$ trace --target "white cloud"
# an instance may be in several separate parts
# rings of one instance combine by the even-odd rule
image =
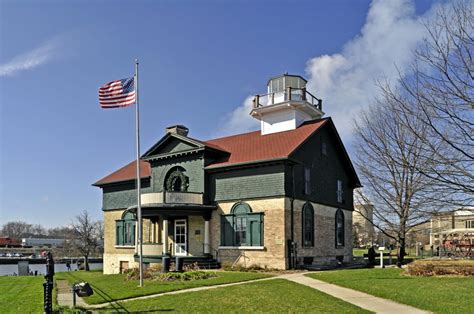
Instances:
[[[339,131],[344,139],[350,139],[354,119],[360,110],[370,104],[379,93],[376,83],[379,79],[395,82],[398,76],[397,68],[403,71],[410,65],[413,60],[412,52],[422,39],[424,34],[424,27],[421,22],[421,18],[429,18],[434,10],[435,5],[422,16],[416,16],[413,0],[373,0],[369,8],[365,23],[358,36],[345,44],[341,52],[330,55],[318,56],[307,61],[306,71],[308,76],[308,90],[323,100],[323,110],[334,119]],[[258,127],[258,121],[250,117],[251,103],[248,97],[245,102],[229,115],[230,124],[221,129],[220,134],[225,134],[243,132]]]
[[[250,96],[245,99],[242,105],[238,107],[231,113],[226,116],[222,121],[226,121],[222,125],[222,126],[216,135],[221,136],[242,133],[247,131],[254,130],[259,128],[259,121],[251,117],[250,113],[253,107],[253,101],[254,96]]]
[[[345,45],[340,53],[316,57],[308,61],[306,71],[309,76],[308,88],[324,100],[324,112],[333,118],[343,138],[348,139],[353,128],[353,121],[359,111],[370,104],[380,92],[376,84],[377,80],[387,80],[395,83],[398,76],[397,68],[402,71],[407,69],[413,60],[413,51],[423,38],[424,32],[424,27],[421,22],[421,16],[416,16],[413,1],[407,0],[373,0],[370,6],[365,23],[359,35]],[[429,15],[431,10],[424,14]]]
[[[8,62],[0,64],[0,77],[5,76],[9,76],[14,75],[19,72],[32,69],[45,63],[49,61],[54,55],[58,47],[58,39],[54,39],[45,42],[40,46],[33,50],[23,54],[17,56]]]

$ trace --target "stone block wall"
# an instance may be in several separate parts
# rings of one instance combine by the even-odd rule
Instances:
[[[120,272],[120,261],[128,262],[129,267],[138,267],[137,263],[134,262],[133,256],[135,251],[135,247],[120,247],[115,245],[116,241],[116,228],[115,221],[121,219],[124,210],[115,210],[111,211],[104,211],[104,244],[103,267],[103,274],[116,274]]]
[[[214,250],[219,249],[219,257],[222,263],[234,263],[239,258],[238,264],[244,264],[247,266],[255,264],[265,267],[282,269],[286,269],[285,246],[285,198],[282,197],[278,198],[257,200],[242,200],[249,204],[253,212],[264,212],[264,236],[263,247],[247,247],[239,249],[237,248],[219,248],[220,243],[220,215],[230,213],[232,207],[237,201],[227,202],[220,202],[218,210],[213,213],[211,221],[211,228],[210,232],[211,242],[211,246]],[[238,258],[241,253],[246,255]]]
[[[314,257],[314,263],[325,264],[335,260],[337,256],[344,256],[344,261],[348,262],[352,260],[352,249],[353,245],[352,236],[352,212],[347,210],[343,210],[345,222],[344,225],[344,247],[338,249],[335,244],[335,215],[338,208],[315,203],[310,203],[313,207],[315,216],[314,221],[314,247],[304,247],[303,243],[302,226],[302,209],[306,201],[298,200],[294,200],[294,239],[297,243],[297,254],[301,263],[304,256]],[[290,211],[290,202],[288,202],[288,211]]]

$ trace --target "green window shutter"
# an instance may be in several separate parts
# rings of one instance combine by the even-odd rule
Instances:
[[[221,245],[224,246],[233,246],[234,244],[234,237],[235,231],[234,233],[233,215],[222,215],[221,218]]]
[[[117,220],[116,223],[116,245],[123,245],[124,243],[124,221],[122,220]]]
[[[248,224],[247,222],[248,233],[247,237],[248,237],[247,241],[249,246],[262,246],[263,244],[263,216],[260,212],[255,214],[248,214],[247,218]]]
[[[135,245],[135,241],[136,229],[136,224],[134,221],[132,224],[132,228],[131,228],[132,230],[131,241],[130,245]]]

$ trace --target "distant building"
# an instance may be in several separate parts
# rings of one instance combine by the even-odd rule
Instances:
[[[41,238],[23,238],[21,242],[23,247],[62,247],[66,241],[65,239],[61,239]]]
[[[373,214],[374,206],[371,204],[360,204],[355,203],[354,206],[354,210],[352,214],[353,228],[354,238],[355,236],[354,243],[361,247],[366,247],[370,246],[376,242],[375,236],[375,232],[373,224]]]
[[[189,137],[187,128],[181,125],[169,127],[163,137],[141,156],[143,237],[143,256],[145,264],[161,263],[163,256],[183,257],[185,261],[229,262],[283,269],[293,268],[302,262],[329,263],[337,260],[352,262],[352,227],[353,191],[360,183],[332,120],[323,116],[321,101],[306,90],[306,80],[299,76],[286,74],[269,80],[267,93],[255,97],[251,115],[261,122],[261,130],[204,141]],[[103,190],[104,234],[104,273],[118,273],[129,267],[137,267],[137,228],[135,176],[135,161],[94,183]],[[196,105],[196,115],[200,111]]]
[[[440,246],[442,242],[440,242],[446,235],[453,234],[474,233],[474,208],[468,207],[448,212],[440,213],[433,215],[430,222],[430,230],[429,245]]]

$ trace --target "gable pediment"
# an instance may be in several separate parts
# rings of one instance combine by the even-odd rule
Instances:
[[[186,137],[180,135],[174,134],[167,134],[154,145],[146,152],[142,156],[143,159],[150,159],[168,156],[178,155],[183,153],[187,153],[202,150],[205,146],[202,144]]]
[[[165,143],[164,143],[156,153],[161,154],[174,153],[184,151],[186,151],[199,148],[199,146],[195,145],[192,144],[173,137],[172,137]]]
[[[142,155],[142,159],[147,160],[166,158],[180,156],[200,152],[206,150],[209,154],[206,156],[213,158],[218,158],[228,155],[228,152],[214,145],[209,144],[184,136],[177,134],[167,134],[161,139],[146,152]]]

